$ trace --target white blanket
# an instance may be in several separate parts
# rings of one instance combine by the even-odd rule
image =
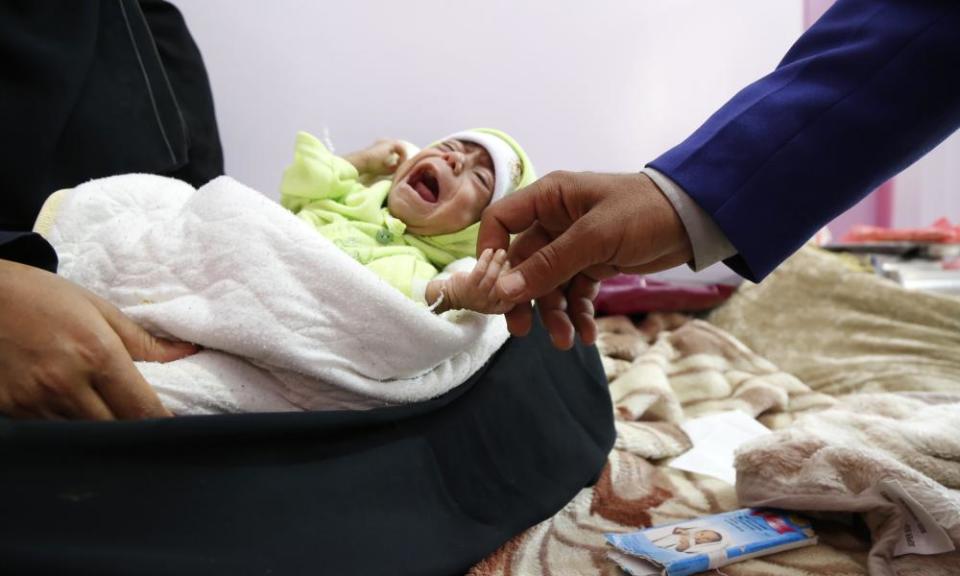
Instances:
[[[460,384],[481,367],[508,337],[503,317],[451,311],[439,317],[409,299],[341,251],[304,222],[264,196],[224,176],[197,190],[178,180],[148,175],[124,175],[92,181],[51,197],[38,220],[37,228],[54,246],[60,257],[59,274],[101,295],[153,333],[199,344],[206,349],[192,357],[167,364],[138,363],[138,367],[175,414],[350,408],[421,401],[441,394]]]

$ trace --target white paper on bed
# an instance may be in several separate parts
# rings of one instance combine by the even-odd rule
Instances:
[[[58,205],[45,210],[46,225],[41,229],[60,254],[60,274],[104,297],[149,331],[202,345],[207,349],[194,356],[167,364],[138,363],[138,367],[175,413],[198,413],[369,407],[426,400],[448,391],[475,373],[508,338],[503,318],[456,311],[437,316],[411,300],[345,254],[306,223],[262,195],[225,176],[196,190],[181,181],[150,175],[124,175],[92,181],[59,195]]]

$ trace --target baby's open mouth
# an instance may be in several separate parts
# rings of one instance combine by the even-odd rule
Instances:
[[[433,171],[429,169],[429,165],[417,171],[409,177],[408,183],[418,194],[424,201],[431,203],[437,203],[439,195],[439,183]]]

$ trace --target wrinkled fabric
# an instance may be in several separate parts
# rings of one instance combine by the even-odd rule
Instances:
[[[299,575],[303,574],[444,576],[459,574],[523,530],[553,515],[598,475],[614,438],[610,400],[595,348],[578,345],[568,353],[556,350],[537,319],[529,337],[510,340],[487,365],[462,386],[439,398],[423,403],[364,411],[180,417],[139,422],[19,422],[0,419],[0,492],[0,565],[6,574],[235,576],[239,574]]]
[[[126,175],[93,181],[51,197],[38,219],[38,226],[60,254],[60,275],[102,296],[147,330],[204,346],[200,353],[166,364],[139,362],[138,367],[173,412],[183,414],[371,407],[430,399],[453,389],[482,367],[508,337],[503,317],[456,310],[438,316],[404,296],[280,205],[225,176],[197,190],[179,180],[149,175]]]
[[[598,318],[598,347],[609,379],[616,415],[617,440],[598,483],[581,491],[561,512],[513,539],[473,568],[470,576],[507,576],[513,574],[607,574],[616,572],[603,532],[631,532],[644,527],[733,510],[743,506],[734,487],[721,480],[670,468],[669,459],[685,452],[691,445],[680,425],[684,419],[730,410],[744,411],[775,432],[752,456],[744,485],[762,489],[767,481],[772,493],[788,500],[797,495],[821,496],[821,510],[828,489],[839,494],[848,507],[856,501],[875,519],[890,509],[892,502],[870,489],[860,497],[848,495],[850,489],[869,485],[881,471],[899,475],[901,479],[941,484],[932,494],[943,496],[945,486],[955,499],[958,476],[958,441],[955,394],[860,394],[836,397],[816,391],[717,327],[679,314],[652,314],[636,325],[623,315]],[[722,571],[730,576],[867,576],[871,542],[868,526],[850,514],[817,514],[813,521],[819,540],[817,545],[726,565]],[[892,560],[899,575],[954,576],[960,563],[960,551],[928,556],[908,554]],[[884,454],[887,460],[857,460],[867,465],[859,477],[854,468],[842,466],[851,454]],[[799,450],[792,438],[814,438],[813,450]],[[808,474],[809,485],[799,485],[800,473],[813,472],[819,465],[824,474]],[[759,329],[770,321],[762,313],[752,320]],[[941,499],[944,514],[952,510],[952,499]],[[876,464],[900,460],[896,468]],[[931,356],[926,362],[933,366],[939,361]],[[744,498],[761,491],[747,489]],[[797,466],[783,471],[783,463]]]
[[[744,284],[724,305],[710,313],[709,320],[738,338],[751,348],[817,391],[835,395],[857,392],[912,391],[955,392],[960,377],[960,298],[947,295],[908,291],[895,282],[876,276],[872,271],[864,271],[859,262],[812,247],[805,247],[782,265],[761,284]]]
[[[904,523],[917,512],[899,498],[885,492],[884,483],[893,481],[941,527],[955,547],[960,547],[960,394],[861,394],[843,397],[832,409],[799,417],[789,428],[751,442],[740,449],[736,457],[738,499],[745,506],[778,508],[806,512],[860,513],[871,531],[873,542],[868,560],[869,573],[875,576],[893,576],[897,574],[892,561],[897,543],[904,531]]]
[[[619,275],[602,282],[594,305],[598,313],[615,315],[620,314],[634,314],[644,312],[697,311],[710,309],[724,302],[734,291],[736,287],[719,284],[685,284],[655,280],[635,275]]]

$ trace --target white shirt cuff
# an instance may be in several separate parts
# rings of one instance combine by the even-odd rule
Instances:
[[[724,233],[708,214],[677,184],[664,174],[650,167],[646,167],[640,171],[648,176],[668,199],[679,216],[686,230],[693,253],[693,261],[688,264],[695,271],[699,271],[737,254],[737,250],[729,241]]]

